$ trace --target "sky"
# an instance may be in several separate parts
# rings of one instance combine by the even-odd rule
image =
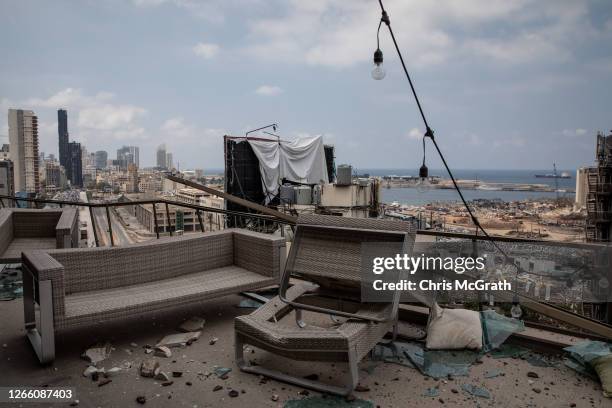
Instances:
[[[170,0],[45,1],[7,0],[0,2],[0,132],[7,143],[7,108],[32,109],[39,115],[40,151],[57,154],[57,108],[68,109],[70,138],[80,142],[90,151],[107,150],[111,159],[122,145],[139,145],[141,167],[154,165],[155,146],[165,142],[181,168],[223,168],[223,134],[242,136],[247,130],[278,122],[277,133],[286,139],[323,134],[324,142],[336,145],[336,163],[350,163],[359,168],[415,168],[421,165],[423,124],[386,28],[379,35],[387,76],[379,82],[370,77],[380,11],[377,0],[230,0],[220,1]],[[550,169],[554,161],[561,170],[593,164],[596,132],[612,130],[612,3],[608,0],[385,0],[385,4],[400,47],[436,139],[453,169]],[[442,167],[430,143],[427,149],[427,162],[433,169]]]

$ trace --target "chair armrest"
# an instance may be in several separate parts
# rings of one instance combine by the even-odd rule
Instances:
[[[50,280],[52,285],[53,310],[55,319],[65,316],[65,296],[64,273],[64,267],[56,260],[47,253],[43,251],[27,251],[22,253],[22,266],[24,274],[23,279],[33,279],[36,285],[41,281]]]
[[[55,228],[56,232],[56,248],[65,248],[78,247],[80,238],[79,233],[79,223],[78,210],[75,208],[68,208],[63,210],[61,215]]]
[[[245,230],[235,229],[233,231],[234,253],[234,264],[238,266],[265,276],[274,277],[279,277],[284,264],[286,251],[286,239],[282,237]]]
[[[13,225],[12,214],[11,210],[7,209],[2,209],[0,212],[0,255],[4,253],[10,244],[13,239]]]

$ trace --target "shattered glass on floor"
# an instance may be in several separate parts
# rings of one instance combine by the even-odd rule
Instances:
[[[0,301],[8,301],[23,297],[23,286],[21,269],[19,264],[5,264],[0,266],[1,269],[0,274]]]
[[[348,402],[345,398],[336,396],[324,396],[322,397],[311,397],[307,398],[290,400],[285,403],[284,408],[374,408],[374,404],[370,401],[356,399]]]

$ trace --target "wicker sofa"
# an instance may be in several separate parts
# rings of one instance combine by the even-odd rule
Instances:
[[[26,250],[39,249],[68,248],[78,247],[79,241],[79,225],[78,212],[75,208],[57,209],[28,209],[6,208],[0,210],[0,261],[6,263],[21,262],[21,253]]]
[[[157,312],[199,302],[221,296],[278,284],[280,270],[284,266],[285,238],[243,230],[230,229],[209,233],[161,239],[122,247],[27,251],[23,253],[24,286],[24,315],[28,336],[42,364],[54,360],[54,331],[63,329],[94,324],[110,320],[139,316],[148,312]],[[41,307],[37,326],[34,312],[36,302]]]

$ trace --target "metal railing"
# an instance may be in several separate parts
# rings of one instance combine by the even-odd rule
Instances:
[[[224,221],[224,226],[229,225],[256,230],[270,232],[280,227],[282,232],[285,226],[293,226],[295,222],[270,215],[266,215],[228,210],[163,199],[138,200],[122,202],[91,203],[57,200],[25,198],[4,195],[0,195],[0,207],[6,207],[5,200],[15,203],[34,203],[37,208],[39,204],[53,204],[61,207],[66,206],[87,207],[90,213],[96,246],[99,246],[93,210],[97,208],[104,208],[109,229],[111,247],[114,246],[110,213],[110,208],[142,205],[152,205],[156,237],[160,238],[159,223],[157,215],[157,205],[161,204],[165,207],[167,224],[171,226],[169,205],[192,209],[196,211],[201,232],[205,230],[201,215],[206,212],[222,214]],[[522,294],[518,295],[520,303],[537,313],[545,315],[612,340],[612,326],[596,320]],[[568,243],[511,237],[488,236],[481,235],[429,230],[418,230],[417,235],[433,237],[437,240],[442,239],[455,239],[471,241],[474,257],[479,252],[478,243],[482,241],[492,241],[536,244],[545,242],[550,245],[570,246],[577,248],[590,248],[603,245],[594,243]],[[172,227],[169,234],[173,233]],[[483,303],[481,298],[478,303]],[[504,301],[512,301],[511,298]]]
[[[283,225],[293,225],[291,222],[269,215],[236,211],[199,205],[160,198],[153,199],[116,202],[91,203],[87,202],[18,197],[5,195],[0,195],[0,207],[7,207],[5,200],[19,207],[18,203],[30,203],[35,205],[28,208],[42,208],[39,204],[52,204],[61,207],[67,206],[84,207],[88,208],[96,247],[100,246],[98,231],[93,211],[98,208],[105,209],[109,237],[111,246],[115,246],[113,234],[110,209],[118,207],[129,207],[141,205],[152,205],[154,231],[158,240],[162,228],[172,236],[176,231],[176,222],[172,225],[169,205],[195,210],[201,232],[205,232],[205,224],[202,217],[202,213],[212,213],[221,214],[223,218],[223,229],[230,225],[262,232],[271,232]],[[160,204],[164,206],[167,224],[161,227],[157,207]]]

